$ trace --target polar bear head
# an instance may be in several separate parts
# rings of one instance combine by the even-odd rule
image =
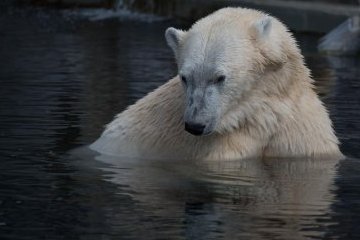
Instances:
[[[246,118],[247,113],[239,107],[252,104],[248,102],[249,96],[260,93],[258,85],[264,84],[264,78],[266,74],[270,74],[280,68],[287,60],[289,53],[297,54],[296,44],[284,25],[275,18],[255,10],[239,8],[224,8],[198,21],[187,32],[170,27],[166,31],[165,36],[168,44],[174,52],[178,67],[178,73],[184,89],[186,100],[184,118],[186,130],[195,135],[206,135],[215,131],[222,132],[228,125],[237,125]],[[286,86],[285,82],[267,86],[274,92],[278,90],[276,85]],[[234,122],[222,124],[224,118]],[[272,94],[269,90],[260,94]]]

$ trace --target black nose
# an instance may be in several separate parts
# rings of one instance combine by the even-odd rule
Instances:
[[[185,130],[194,135],[202,135],[205,127],[205,125],[189,123],[185,122]]]

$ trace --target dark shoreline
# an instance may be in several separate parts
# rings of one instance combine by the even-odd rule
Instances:
[[[267,1],[237,0],[143,0],[125,0],[121,1],[111,0],[33,0],[29,1],[23,0],[17,0],[17,2],[47,7],[62,8],[114,8],[120,2],[122,7],[136,12],[149,13],[157,15],[175,18],[191,22],[195,21],[220,8],[231,6],[237,6],[258,9],[267,12],[281,20],[293,30],[299,32],[327,33],[350,17],[356,15],[360,15],[360,6],[355,4],[350,0],[343,0],[338,3],[319,1],[303,1],[271,0]]]

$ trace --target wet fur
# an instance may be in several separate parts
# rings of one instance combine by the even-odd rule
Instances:
[[[205,159],[232,159],[258,157],[319,157],[328,156],[337,157],[341,156],[338,146],[339,142],[334,132],[327,111],[313,89],[313,81],[295,41],[284,25],[276,19],[258,11],[239,8],[227,8],[218,11],[196,23],[189,31],[201,34],[209,32],[209,28],[216,29],[216,25],[225,26],[235,25],[247,35],[247,44],[252,44],[254,50],[241,57],[243,62],[248,67],[246,72],[228,60],[223,64],[230,65],[231,70],[252,79],[249,83],[243,81],[239,87],[233,80],[234,87],[229,87],[224,93],[231,101],[226,104],[217,120],[214,132],[208,136],[194,136],[184,131],[184,113],[188,103],[186,94],[178,76],[149,94],[120,114],[108,125],[100,138],[89,147],[101,153],[113,155],[121,155],[148,158],[182,158]],[[253,23],[261,25],[264,18],[271,18],[270,42],[259,37],[258,27],[251,27]],[[175,53],[179,66],[186,56],[180,55],[187,51],[183,50]],[[183,31],[182,39],[178,39],[180,46],[186,41],[186,35]]]

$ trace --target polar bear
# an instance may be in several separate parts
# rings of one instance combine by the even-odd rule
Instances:
[[[295,41],[291,34],[279,20],[260,11],[242,8],[223,8],[198,21],[187,32],[170,27],[166,30],[165,35],[167,43],[174,53],[178,68],[178,75],[143,98],[118,115],[106,128],[100,138],[89,147],[103,154],[128,156],[139,158],[183,158],[216,160],[217,159],[235,159],[261,157],[315,157],[342,156],[338,146],[339,142],[334,132],[328,113],[313,89],[313,81]]]

